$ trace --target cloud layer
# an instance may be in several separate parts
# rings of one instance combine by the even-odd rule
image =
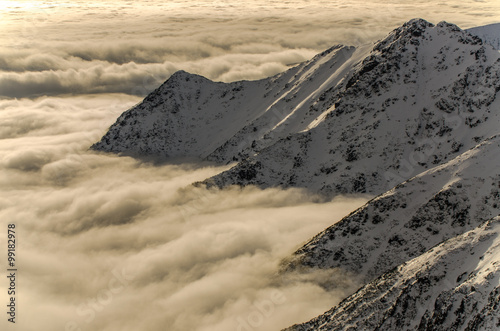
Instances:
[[[264,78],[285,70],[289,65],[306,60],[322,50],[339,43],[354,45],[377,40],[402,23],[414,17],[420,17],[436,22],[445,20],[458,24],[464,28],[497,22],[500,5],[497,1],[452,1],[435,4],[428,1],[415,1],[410,4],[406,1],[330,1],[290,1],[285,4],[279,2],[255,0],[244,2],[225,2],[218,4],[209,1],[137,2],[131,4],[115,1],[91,2],[73,2],[53,1],[50,5],[23,8],[13,5],[5,7],[0,27],[3,31],[0,50],[0,96],[15,97],[31,97],[45,95],[103,93],[116,92],[138,95],[145,95],[179,69],[203,75],[214,80],[227,81]]]
[[[33,100],[0,100],[0,122],[10,124],[1,132],[0,149],[0,226],[6,230],[8,222],[17,224],[19,275],[19,326],[24,330],[173,330],[273,330],[306,320],[322,312],[355,289],[355,281],[340,271],[303,275],[278,275],[279,263],[303,242],[363,203],[366,199],[338,199],[328,203],[319,203],[317,198],[299,190],[261,190],[254,188],[207,191],[190,185],[224,169],[207,165],[150,165],[128,158],[89,152],[88,148],[123,109],[138,101],[135,97],[102,95],[61,98],[46,97]],[[327,290],[322,287],[326,279],[336,279],[337,287]],[[9,299],[2,292],[1,301]]]

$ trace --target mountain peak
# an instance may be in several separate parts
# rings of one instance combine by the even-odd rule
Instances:
[[[391,51],[399,51],[409,44],[418,47],[423,40],[430,41],[446,34],[449,40],[453,42],[458,42],[462,44],[477,45],[482,45],[482,41],[481,39],[466,32],[456,25],[445,21],[442,21],[435,25],[423,19],[417,18],[418,19],[413,19],[405,23],[401,26],[395,29],[384,39],[375,45],[374,50],[384,52]]]
[[[168,85],[173,83],[173,85],[181,84],[185,84],[185,82],[198,83],[202,81],[209,82],[213,82],[207,78],[203,76],[187,72],[183,70],[178,70],[170,76],[170,78],[166,80],[162,86],[164,85]]]
[[[415,18],[405,23],[401,26],[395,29],[384,39],[378,42],[374,48],[374,50],[381,50],[393,44],[398,41],[402,41],[405,43],[411,39],[421,37],[426,29],[434,27],[432,23],[420,18]]]
[[[178,70],[172,74],[170,78],[175,79],[179,79],[188,78],[194,76],[198,76],[196,75],[183,70]]]
[[[405,30],[424,29],[428,27],[434,27],[434,24],[433,24],[426,20],[421,18],[414,18],[404,23],[401,27],[404,31]]]

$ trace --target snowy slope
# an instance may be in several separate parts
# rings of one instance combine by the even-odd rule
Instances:
[[[377,197],[316,236],[296,252],[288,261],[284,271],[310,272],[317,268],[339,268],[352,274],[368,284],[326,313],[306,323],[289,328],[288,331],[327,330],[494,330],[500,321],[500,311],[497,306],[500,298],[500,217],[486,224],[484,223],[500,214],[500,135],[495,135],[448,162],[420,174]]]
[[[500,299],[500,217],[497,217],[462,235],[453,238],[428,251],[424,254],[388,272],[365,286],[326,313],[306,323],[288,328],[287,331],[332,330],[497,330],[500,324],[500,313],[498,306]]]
[[[268,91],[264,96],[276,100],[265,111],[261,116],[242,129],[229,140],[210,155],[207,159],[218,162],[223,162],[227,160],[240,160],[256,154],[263,149],[273,144],[280,139],[284,138],[291,134],[300,132],[316,125],[320,119],[326,116],[328,109],[333,103],[332,98],[326,99],[326,95],[338,93],[335,89],[343,80],[347,72],[369,52],[368,46],[358,48],[341,46],[335,46],[293,69],[268,80],[269,86],[275,86],[274,90],[280,91],[272,95]]]
[[[279,140],[231,169],[211,179],[208,183],[222,187],[233,184],[245,185],[254,184],[261,187],[280,186],[298,186],[329,195],[360,192],[380,194],[400,182],[455,157],[498,131],[500,100],[500,54],[454,25],[442,22],[435,26],[423,20],[412,20],[394,31],[385,39],[377,43],[364,59],[355,65],[336,88],[322,96],[325,105],[333,104],[327,110],[319,108],[322,120],[303,131]]]
[[[357,275],[365,281],[370,281],[402,263],[420,255],[439,243],[468,231],[500,213],[500,135],[496,135],[450,161],[418,175],[370,201],[365,205],[314,237],[311,241],[298,250],[288,262],[288,270],[315,268],[339,268]]]
[[[500,23],[495,23],[497,24],[492,24],[484,26],[476,27],[465,30],[473,35],[477,36],[487,43],[493,46],[496,50],[500,50]]]

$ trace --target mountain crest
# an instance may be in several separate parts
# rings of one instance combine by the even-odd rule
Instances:
[[[229,185],[298,186],[329,196],[352,193],[380,194],[394,185],[434,166],[444,163],[497,131],[494,119],[497,115],[500,68],[499,53],[454,25],[444,22],[434,25],[422,19],[414,19],[393,31],[381,42],[356,48],[337,45],[287,71],[264,80],[227,83],[216,82],[181,71],[176,73],[141,103],[123,114],[93,149],[168,159],[183,157],[203,158],[221,163],[240,162],[237,166],[211,179],[207,184],[222,187]]]
[[[418,19],[413,19],[405,23],[401,26],[392,31],[386,38],[376,44],[374,48],[375,51],[380,51],[384,50],[386,51],[395,49],[399,46],[410,42],[416,38],[420,38],[424,35],[426,30],[435,26],[433,24],[423,19],[417,18]],[[418,42],[414,41],[413,44],[418,44]]]
[[[423,19],[412,19],[394,30],[384,39],[376,44],[373,51],[379,51],[383,53],[393,51],[400,51],[408,45],[419,46],[422,40],[428,40],[432,41],[433,37],[433,29],[436,35],[446,35],[451,39],[453,39],[463,44],[482,45],[482,40],[476,36],[470,34],[460,28],[454,24],[442,21],[435,25]]]

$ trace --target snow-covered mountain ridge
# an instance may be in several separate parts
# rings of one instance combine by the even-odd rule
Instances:
[[[500,134],[487,139],[448,162],[426,171],[380,195],[313,238],[286,261],[286,271],[310,272],[318,268],[338,268],[364,279],[367,284],[328,312],[306,323],[290,327],[287,331],[324,330],[493,330],[500,326],[500,312],[497,307],[500,302],[500,271],[499,218],[489,221],[500,214]]]
[[[257,145],[266,146],[287,135],[301,131],[317,119],[318,111],[311,111],[312,104],[320,97],[320,92],[329,89],[343,78],[343,73],[360,57],[354,47],[335,46],[323,52],[312,59],[274,77],[257,81],[245,81],[230,83],[213,82],[203,77],[180,71],[176,73],[161,86],[146,97],[144,101],[121,115],[101,140],[91,147],[96,150],[119,153],[135,156],[147,156],[161,159],[184,158],[206,158],[220,162],[239,160],[248,156]]]
[[[423,172],[371,200],[367,204],[316,236],[298,250],[286,263],[286,271],[310,272],[317,268],[339,268],[365,279],[366,285],[331,310],[308,322],[290,327],[287,331],[325,330],[492,330],[500,328],[499,296],[500,280],[499,218],[491,219],[500,214],[500,140],[497,115],[500,107],[492,100],[487,113],[494,124],[485,131],[492,137],[476,136],[475,125],[468,125],[463,115],[456,116],[462,134],[472,134],[477,145],[469,149],[462,149],[455,158]],[[455,97],[441,96],[436,106],[443,111],[458,114],[465,105],[455,102],[467,93],[457,92],[457,86],[467,86],[462,82],[450,88]],[[461,114],[476,114],[490,101],[476,103],[477,108]],[[495,100],[500,89],[498,78],[493,78]],[[427,140],[433,148],[440,143],[434,136]],[[467,72],[471,73],[480,66],[467,67]],[[456,103],[448,107],[440,107],[452,100]]]
[[[500,23],[494,23],[496,24],[491,24],[483,26],[471,28],[466,30],[467,32],[480,38],[485,42],[493,46],[496,50],[500,50]]]
[[[500,64],[498,52],[453,25],[441,23],[436,26],[422,20],[413,20],[392,32],[386,39],[379,42],[351,69],[342,82],[324,96],[329,108],[319,108],[324,117],[315,127],[286,137],[265,148],[226,172],[212,178],[211,183],[221,187],[233,184],[245,185],[252,184],[262,187],[277,186],[299,186],[329,195],[341,193],[365,193],[380,194],[400,182],[432,167],[447,161],[497,132],[499,100]]]
[[[425,252],[437,244],[475,228],[487,220],[500,214],[500,135],[496,135],[450,161],[420,174],[371,200],[367,204],[316,236],[295,253],[295,258],[289,261],[288,269],[307,268],[340,268],[363,277],[366,281],[370,281],[400,264]]]
[[[218,186],[255,184],[261,187],[282,186],[299,186],[328,195],[343,193],[381,193],[400,182],[445,161],[474,146],[478,141],[495,133],[497,112],[492,112],[500,103],[497,97],[500,72],[499,54],[479,39],[444,21],[436,26],[416,18],[395,30],[385,40],[359,48],[336,46],[308,61],[272,78],[252,82],[216,83],[199,76],[179,72],[146,98],[142,103],[124,113],[101,140],[92,147],[97,150],[167,158],[186,157],[205,158],[219,162],[241,161],[235,167],[211,179],[208,184]]]
[[[283,73],[267,79],[229,83],[219,83],[183,72],[176,73],[142,102],[122,115],[93,149],[154,158],[198,158],[223,163],[238,162],[234,167],[205,181],[207,186],[254,185],[261,187],[302,187],[327,196],[350,193],[369,193],[377,196],[365,205],[317,235],[284,262],[283,272],[313,272],[317,269],[338,268],[364,280],[365,286],[323,315],[289,330],[449,330],[490,330],[500,325],[499,300],[498,245],[500,201],[500,53],[478,37],[446,22],[435,25],[415,18],[393,31],[383,40],[360,48],[336,46]]]

